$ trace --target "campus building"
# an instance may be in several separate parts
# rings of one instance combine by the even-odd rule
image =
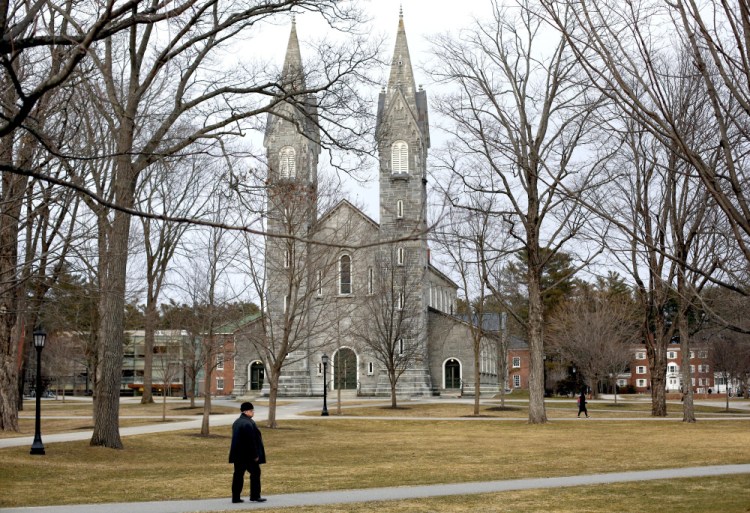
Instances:
[[[430,143],[427,92],[415,82],[403,18],[400,14],[388,85],[381,90],[378,103],[376,129],[379,194],[379,223],[346,199],[323,211],[319,202],[318,157],[321,152],[317,105],[313,96],[279,102],[268,118],[264,142],[268,161],[267,230],[279,236],[268,238],[265,252],[266,286],[265,308],[271,334],[279,340],[286,336],[295,349],[288,354],[279,389],[280,396],[323,395],[322,354],[330,356],[329,388],[351,390],[361,395],[386,396],[391,392],[387,372],[378,354],[388,337],[394,337],[397,358],[408,359],[408,366],[399,379],[397,391],[400,395],[424,396],[445,393],[474,393],[474,357],[470,325],[455,316],[457,285],[431,262],[427,236],[427,160]],[[234,391],[238,394],[251,390],[263,358],[248,342],[237,341]],[[305,79],[296,28],[293,21],[281,80],[287,90],[305,90]],[[489,335],[481,342],[481,394],[499,391],[497,342]]]
[[[629,372],[618,375],[617,384],[622,391],[627,388],[639,393],[650,393],[651,387],[651,377],[646,348],[642,346],[638,346],[633,349],[633,358],[629,365]],[[707,347],[696,347],[690,351],[690,362],[691,386],[694,393],[705,394],[718,392],[716,378],[709,359],[709,351]],[[678,343],[668,345],[667,351],[667,362],[666,389],[667,393],[678,393],[683,390],[682,367],[682,352]]]

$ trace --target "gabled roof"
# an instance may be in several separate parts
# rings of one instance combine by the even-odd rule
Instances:
[[[332,217],[339,210],[345,208],[349,209],[368,223],[372,225],[375,229],[379,229],[379,224],[361,210],[346,199],[342,199],[337,204],[322,215],[316,223],[316,227],[322,227],[325,222]]]
[[[379,112],[376,127],[376,137],[379,138],[378,133],[383,124],[384,120],[389,118],[397,103],[396,99],[400,98],[409,114],[408,118],[409,118],[419,132],[419,133],[423,135],[423,128],[419,121],[418,113],[414,113],[402,89],[398,89],[391,92],[385,93],[391,96],[383,105],[387,105],[384,112],[379,104]],[[382,92],[380,96],[384,96]]]
[[[441,271],[431,263],[428,264],[428,269],[438,276],[444,280],[448,282],[457,289],[459,288],[458,286],[451,278]]]
[[[225,335],[233,334],[241,328],[256,321],[263,315],[259,312],[257,312],[243,317],[220,326],[215,330],[215,334],[227,334]]]

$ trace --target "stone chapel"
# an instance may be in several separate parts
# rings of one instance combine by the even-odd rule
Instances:
[[[292,237],[269,237],[265,251],[266,285],[265,314],[274,339],[288,338],[293,342],[279,384],[279,396],[307,396],[323,394],[322,355],[330,357],[327,378],[329,390],[350,390],[362,396],[389,396],[390,384],[383,362],[384,341],[391,340],[396,356],[407,363],[396,385],[400,397],[474,392],[474,357],[469,326],[454,315],[458,285],[431,263],[426,215],[427,193],[427,159],[430,142],[427,91],[416,88],[403,17],[400,13],[388,85],[379,95],[376,126],[379,194],[379,223],[344,199],[326,210],[319,204],[318,177],[319,137],[316,100],[309,96],[296,104],[280,103],[268,117],[264,141],[269,167],[267,202],[267,231]],[[263,358],[238,340],[235,361],[235,390],[239,394],[263,390]],[[282,75],[282,84],[288,88],[304,90],[304,73],[296,26],[293,20]],[[480,368],[483,394],[499,391],[496,343],[490,335],[482,343]]]

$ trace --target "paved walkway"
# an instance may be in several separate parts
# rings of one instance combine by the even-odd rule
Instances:
[[[466,483],[365,489],[300,493],[269,496],[266,503],[252,503],[232,504],[229,498],[196,500],[118,503],[16,508],[0,508],[0,513],[99,513],[103,511],[109,513],[185,513],[233,510],[253,510],[301,506],[401,500],[537,489],[581,486],[679,478],[704,477],[737,474],[750,474],[750,464],[668,469],[548,478],[538,478]]]

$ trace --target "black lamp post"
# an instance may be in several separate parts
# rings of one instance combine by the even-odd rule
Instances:
[[[322,363],[323,367],[323,393],[324,397],[323,408],[321,416],[330,416],[327,408],[327,377],[326,379],[327,371],[327,367],[329,360],[328,354],[323,354],[321,358]]]
[[[45,450],[41,438],[40,421],[41,399],[42,391],[41,368],[41,354],[45,344],[47,335],[43,330],[39,329],[33,333],[33,343],[37,353],[36,394],[36,401],[35,437],[30,450],[30,455],[45,455]]]
[[[182,399],[187,401],[188,397],[186,384],[187,386],[187,375],[186,368],[183,364],[183,382],[182,380],[183,395]]]

